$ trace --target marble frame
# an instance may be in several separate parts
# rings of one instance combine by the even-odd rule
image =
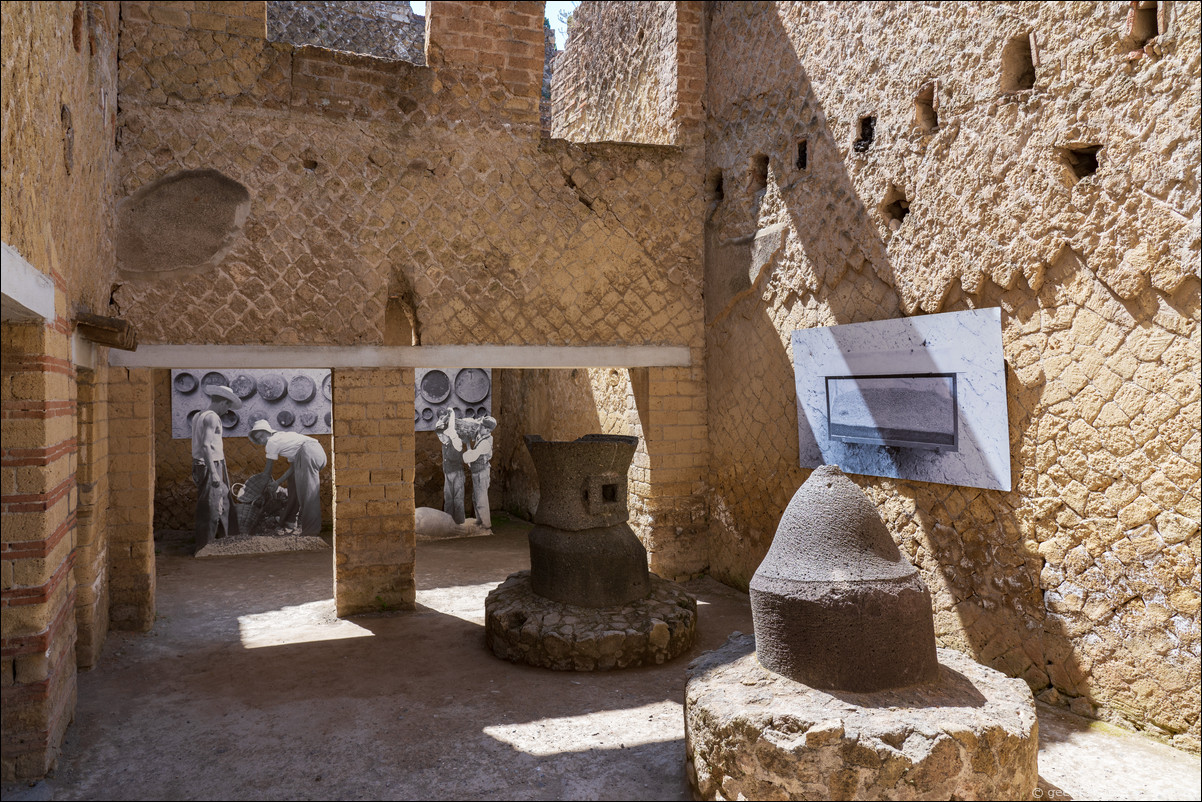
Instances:
[[[791,338],[796,386],[800,466],[808,469],[825,464],[838,465],[844,472],[1010,491],[1011,483],[1008,412],[1000,308],[983,309],[794,331]],[[923,422],[930,411],[919,408],[924,378],[950,378],[952,424],[949,428],[941,414],[939,427]],[[831,424],[831,382],[855,382],[851,412],[843,411],[846,420],[856,420],[860,425],[840,431],[841,423]],[[919,421],[908,426],[884,426],[895,421]],[[923,436],[928,429],[942,433]]]

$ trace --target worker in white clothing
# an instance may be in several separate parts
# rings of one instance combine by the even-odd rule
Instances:
[[[489,415],[479,420],[479,428],[462,457],[463,462],[469,466],[472,478],[472,493],[474,512],[480,527],[491,530],[491,518],[488,494],[490,482],[490,462],[493,452],[493,432],[497,425],[497,420]]]
[[[291,479],[289,486],[289,502],[283,518],[286,526],[303,535],[320,535],[322,522],[319,482],[319,473],[327,464],[327,457],[319,442],[310,436],[292,432],[277,432],[264,420],[259,420],[253,426],[249,434],[251,441],[266,448],[266,467],[262,473],[268,480],[267,489],[272,493],[285,481]],[[289,461],[289,467],[279,480],[271,480],[275,461],[281,457]],[[292,516],[299,513],[299,528],[288,527],[292,522]]]

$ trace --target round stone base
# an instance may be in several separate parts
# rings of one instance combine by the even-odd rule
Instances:
[[[722,648],[702,655],[690,665],[685,701],[687,772],[698,798],[707,800],[754,799],[1031,799],[1037,780],[1037,721],[1032,693],[1022,679],[1012,679],[957,652],[939,648],[939,677],[934,683],[871,693],[816,690],[763,668],[756,659],[754,637],[736,632]]]
[[[696,600],[674,583],[651,574],[651,595],[618,607],[591,608],[560,603],[535,594],[531,588],[529,570],[511,575],[488,595],[486,601],[486,641],[494,655],[512,662],[560,670],[591,671],[659,664],[676,657],[691,646],[695,638]]]

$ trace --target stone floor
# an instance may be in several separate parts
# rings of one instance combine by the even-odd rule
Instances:
[[[528,567],[523,527],[511,523],[494,536],[419,543],[417,612],[340,620],[334,617],[330,552],[195,559],[168,552],[159,557],[158,621],[150,634],[111,633],[99,668],[80,675],[78,709],[55,774],[41,783],[3,786],[5,801],[50,799],[690,799],[684,773],[682,704],[685,666],[694,655],[721,645],[733,630],[751,631],[747,596],[708,579],[688,583],[699,600],[697,643],[691,652],[667,665],[600,673],[557,672],[512,664],[493,658],[483,645],[483,603],[486,593],[510,573]],[[1199,799],[1199,758],[1135,735],[1040,708],[1042,799]]]

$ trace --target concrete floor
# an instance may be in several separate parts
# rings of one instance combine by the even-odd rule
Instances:
[[[699,640],[691,653],[665,666],[603,673],[564,673],[513,665],[493,658],[483,645],[483,599],[508,573],[529,567],[524,528],[517,523],[501,527],[495,536],[418,543],[418,611],[338,620],[334,615],[329,552],[197,559],[171,552],[159,556],[158,621],[150,634],[111,633],[99,668],[79,676],[79,704],[55,774],[41,783],[3,786],[4,800],[92,799],[690,799],[684,773],[682,707],[685,667],[695,654],[718,647],[733,630],[752,631],[747,596],[706,578],[686,585],[699,599]],[[1041,799],[1199,799],[1199,759],[1147,739],[1041,708]]]

